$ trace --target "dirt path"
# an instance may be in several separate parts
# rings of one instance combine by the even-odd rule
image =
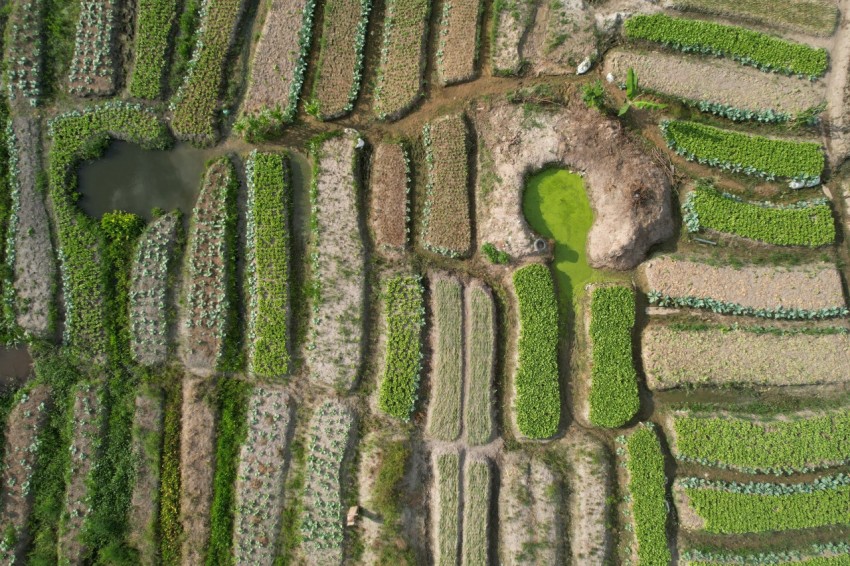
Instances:
[[[850,17],[850,0],[841,0],[840,4],[841,20],[834,38],[834,43],[830,52],[831,58],[831,71],[827,79],[827,100],[828,108],[827,113],[828,119],[825,129],[825,141],[831,166],[836,168],[850,153],[850,103],[850,83]]]

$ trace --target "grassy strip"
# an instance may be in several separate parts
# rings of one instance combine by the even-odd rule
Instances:
[[[461,400],[463,389],[463,287],[456,278],[436,279],[432,291],[434,331],[436,338],[431,376],[432,387],[428,418],[428,434],[438,440],[451,441],[459,437],[461,426]]]
[[[235,488],[240,449],[247,436],[247,409],[251,386],[247,383],[234,378],[222,378],[218,385],[218,413],[217,440],[210,524],[210,536],[206,562],[207,566],[220,566],[234,563],[232,554]]]
[[[478,445],[488,443],[493,435],[493,387],[495,367],[496,330],[495,321],[495,309],[492,297],[487,289],[482,286],[474,285],[468,289],[469,312],[471,317],[470,324],[470,334],[467,338],[468,355],[466,400],[464,414],[464,425],[467,441],[471,445]]]
[[[634,417],[640,407],[637,376],[632,357],[632,331],[635,321],[635,303],[634,292],[629,287],[598,287],[592,292],[590,334],[592,341],[592,354],[591,387],[589,396],[590,410],[590,421],[597,426],[612,428],[622,426]]]
[[[770,206],[763,204],[746,202],[732,195],[722,193],[705,183],[700,183],[688,196],[683,206],[684,214],[683,219],[689,232],[697,232],[704,228],[776,245],[817,247],[834,243],[836,236],[836,230],[830,205],[827,200],[801,201],[789,207]]]
[[[437,455],[434,460],[435,468],[435,481],[437,506],[434,526],[436,539],[434,543],[436,546],[434,560],[435,564],[440,565],[456,564],[460,542],[459,521],[460,499],[460,472],[459,455],[453,452]]]
[[[544,438],[554,435],[557,431],[560,418],[560,397],[558,359],[558,311],[553,280],[549,268],[541,264],[532,264],[515,271],[513,277],[514,286],[519,305],[520,329],[518,343],[518,365],[515,378],[516,398],[515,403],[517,424],[520,432],[531,438]]]
[[[839,13],[836,4],[830,0],[789,0],[779,4],[772,0],[673,0],[675,8],[728,17],[736,20],[742,19],[765,25],[794,30],[816,35],[827,36],[833,33],[837,25]]]
[[[717,417],[678,415],[674,418],[676,457],[681,460],[697,462],[705,465],[733,469],[749,473],[782,473],[807,472],[850,460],[850,411],[841,411],[834,413],[790,420],[755,422],[745,417]],[[740,439],[747,439],[745,444]]]
[[[379,393],[379,407],[386,413],[408,422],[415,406],[422,365],[422,356],[421,334],[425,321],[422,279],[417,275],[401,275],[393,278],[388,282],[384,295],[387,325],[387,347],[384,370]]]
[[[180,516],[180,452],[182,396],[181,379],[174,379],[165,384],[165,395],[164,416],[160,479],[160,513],[159,520],[160,556],[163,566],[176,566],[180,564],[182,531]]]
[[[248,182],[247,233],[248,294],[250,302],[248,330],[249,342],[249,371],[257,377],[282,377],[290,372],[289,334],[290,330],[290,243],[289,214],[291,189],[287,156],[276,153],[261,153],[253,151],[245,165]]]
[[[488,460],[471,460],[466,463],[464,478],[464,499],[463,522],[462,565],[467,566],[486,566],[491,562],[488,560],[491,495],[491,468]]]
[[[691,161],[733,172],[762,177],[768,180],[786,178],[808,182],[818,180],[824,169],[825,159],[820,145],[816,143],[773,139],[721,129],[699,123],[681,120],[662,121],[660,127],[668,146],[678,154]]]
[[[641,565],[657,565],[670,564],[671,558],[666,529],[668,510],[668,504],[666,496],[666,477],[664,471],[664,460],[657,434],[653,426],[644,424],[628,437],[627,442],[629,482],[628,488],[632,499],[632,504],[638,548],[638,560]]]
[[[771,71],[808,77],[813,80],[826,72],[828,64],[827,49],[791,42],[753,30],[706,21],[675,18],[659,13],[650,15],[644,14],[635,15],[626,21],[624,28],[626,38],[645,40],[660,43],[677,50],[731,58],[744,64],[751,65],[765,71]]]
[[[686,478],[680,481],[694,511],[705,520],[703,528],[708,532],[725,534],[782,531],[850,524],[850,478],[842,475],[816,479],[812,483],[794,484],[777,484],[756,482],[744,484],[704,480],[700,478]]]
[[[148,99],[156,99],[161,97],[163,91],[171,38],[177,13],[177,0],[139,0],[137,8],[138,13],[137,18],[135,53],[135,60],[129,87],[130,94],[136,97]]]
[[[54,98],[62,92],[73,55],[75,46],[76,26],[82,3],[78,0],[44,0],[42,29],[45,35],[43,43],[43,79],[41,83],[41,95],[39,102]]]
[[[405,564],[415,564],[411,550],[400,547],[397,542],[401,537],[402,524],[401,520],[404,507],[401,497],[406,468],[411,452],[407,442],[403,441],[388,442],[380,445],[380,462],[371,492],[370,503],[381,516],[380,544],[377,553],[377,563],[382,565]]]
[[[185,79],[197,42],[197,38],[201,21],[201,10],[202,0],[185,0],[182,4],[182,9],[178,22],[178,30],[174,42],[174,51],[169,76],[169,89],[172,93],[177,91]]]
[[[10,154],[10,144],[13,140],[13,134],[8,106],[4,98],[0,100],[0,345],[14,342],[17,334],[16,329],[17,324],[15,314],[14,267],[12,263],[12,257],[14,252],[13,227],[17,213],[13,209],[14,203],[9,164]]]

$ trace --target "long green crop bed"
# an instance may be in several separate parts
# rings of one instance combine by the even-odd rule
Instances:
[[[627,443],[629,482],[628,489],[631,496],[636,535],[638,544],[638,559],[640,565],[670,565],[671,558],[666,531],[668,508],[666,493],[666,478],[664,470],[664,459],[658,437],[654,427],[645,425],[639,428],[628,437]]]
[[[819,178],[824,168],[825,160],[820,145],[816,143],[773,139],[721,129],[699,123],[679,120],[661,122],[661,130],[669,147],[688,160],[734,172],[773,180],[777,178],[808,180]]]
[[[700,478],[684,478],[681,483],[693,509],[704,521],[703,528],[710,533],[737,534],[782,531],[840,525],[850,525],[850,476],[836,475],[801,484],[750,483],[744,484],[704,480]]]
[[[721,192],[706,184],[700,184],[688,195],[685,205],[685,222],[689,231],[694,232],[704,228],[776,245],[817,247],[834,243],[836,236],[836,231],[830,205],[824,200],[797,203],[793,206],[781,207],[745,202],[733,196]]]
[[[132,95],[139,98],[154,99],[161,97],[164,84],[165,72],[168,64],[170,41],[177,12],[177,0],[139,0],[138,9],[134,65],[129,90]]]
[[[531,438],[545,438],[554,435],[557,431],[560,418],[560,398],[558,360],[558,310],[552,276],[547,266],[540,264],[531,264],[517,270],[512,276],[519,305],[520,330],[518,342],[519,358],[515,379],[516,397],[516,420],[520,432]]]
[[[635,300],[633,291],[628,287],[601,287],[594,290],[591,301],[591,312],[590,333],[592,341],[592,360],[590,399],[590,420],[594,425],[611,428],[622,426],[635,416],[640,406],[637,377],[632,358],[632,330],[635,320]]]
[[[795,43],[745,28],[720,24],[706,21],[675,18],[660,13],[649,15],[641,14],[628,19],[624,25],[626,37],[660,43],[678,50],[732,58],[740,62],[765,70],[769,70],[815,78],[825,74],[828,64],[827,51],[803,44]]]
[[[676,439],[676,457],[683,460],[753,473],[763,472],[776,473],[803,472],[850,460],[850,411],[842,411],[826,415],[799,419],[764,422],[754,422],[745,418],[727,417],[705,417],[686,415],[677,415],[674,420]]]

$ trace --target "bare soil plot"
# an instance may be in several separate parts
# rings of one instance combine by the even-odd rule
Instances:
[[[641,265],[641,270],[646,279],[646,291],[655,291],[671,297],[686,297],[709,298],[756,309],[798,309],[814,311],[845,306],[840,271],[833,265],[822,263],[784,267],[751,265],[743,267],[721,266],[685,260],[669,256],[655,257]]]
[[[132,268],[131,285],[129,296],[131,343],[134,358],[138,363],[149,366],[164,363],[169,353],[170,339],[169,329],[170,311],[173,299],[170,295],[169,277],[176,259],[176,239],[180,220],[176,214],[170,213],[159,218],[148,227],[140,238],[136,250]]]
[[[213,386],[212,381],[188,377],[183,382],[182,426],[180,445],[180,506],[183,537],[182,550],[182,563],[188,565],[202,564],[205,560],[205,549],[208,543],[210,526],[210,513],[213,491],[213,479],[215,464],[215,413],[211,397]]]
[[[81,96],[108,96],[114,93],[116,85],[116,54],[113,49],[116,37],[117,14],[119,7],[117,0],[82,0],[76,29],[75,48],[68,79],[69,92]]]
[[[570,456],[572,467],[570,479],[569,533],[568,537],[573,564],[605,564],[610,551],[611,541],[608,525],[610,510],[609,498],[611,491],[611,468],[610,457],[605,446],[589,435],[581,434],[570,439]]]
[[[323,27],[321,38],[318,68],[312,91],[312,101],[308,103],[308,110],[323,120],[328,120],[342,116],[350,112],[359,92],[362,76],[363,54],[371,4],[371,0],[329,0],[325,3]]]
[[[217,366],[223,350],[228,317],[232,315],[227,291],[229,270],[226,263],[232,260],[232,254],[229,248],[231,226],[228,221],[230,200],[233,184],[237,182],[233,165],[226,156],[215,161],[207,168],[199,197],[194,209],[187,250],[179,329],[180,334],[179,357],[188,370],[199,375],[210,375]]]
[[[428,417],[427,434],[433,438],[444,441],[453,441],[459,437],[461,430],[461,412],[464,381],[464,309],[463,286],[457,278],[442,274],[433,274],[429,279],[432,319],[430,335],[432,356],[430,381],[431,387]]]
[[[18,117],[13,119],[9,139],[9,165],[12,196],[12,212],[9,225],[9,233],[14,240],[7,260],[14,269],[15,306],[17,324],[29,334],[39,337],[45,337],[50,333],[52,324],[50,313],[53,301],[53,289],[55,282],[56,268],[51,237],[49,219],[42,192],[39,188],[37,178],[41,168],[40,135],[39,121],[34,118]]]
[[[557,478],[543,462],[522,452],[512,452],[505,455],[501,476],[501,487],[499,491],[499,536],[502,548],[501,563],[507,566],[529,564],[558,564],[566,559],[563,546],[564,536],[558,517]]]
[[[86,550],[79,540],[85,520],[91,510],[88,500],[88,482],[100,441],[102,422],[102,411],[97,392],[91,385],[85,384],[78,387],[74,395],[73,416],[73,432],[70,449],[71,455],[69,478],[65,495],[65,511],[62,516],[58,546],[59,563],[80,564]]]
[[[773,73],[769,73],[725,59],[666,53],[659,51],[631,51],[615,50],[607,53],[603,72],[612,74],[616,83],[624,83],[628,69],[633,67],[643,89],[657,92],[690,102],[704,101],[737,109],[758,112],[769,111],[794,116],[813,108],[824,102],[826,98],[826,83],[822,80],[814,81]]]
[[[235,490],[236,494],[234,518],[234,556],[237,564],[273,565],[275,559],[284,494],[284,481],[288,466],[288,446],[293,423],[291,402],[284,392],[257,386],[251,396],[248,409],[248,433],[240,452],[239,466]]]
[[[393,143],[381,143],[376,146],[372,162],[370,179],[371,183],[369,215],[369,224],[373,234],[376,249],[389,257],[397,257],[406,248],[409,231],[409,169],[407,152],[401,144]]]
[[[30,481],[37,458],[38,436],[44,424],[51,401],[49,386],[39,385],[22,394],[10,411],[5,429],[6,445],[3,458],[2,481],[0,492],[0,527],[5,536],[11,533],[16,543],[11,547],[0,552],[0,556],[7,565],[19,562],[30,541],[29,534],[26,529],[31,511],[32,500],[29,491]]]
[[[42,30],[44,15],[44,0],[24,0],[12,4],[5,29],[7,30],[4,43],[5,79],[4,83],[11,106],[19,111],[36,106],[40,98],[43,67],[43,58],[41,53],[43,41]]]
[[[352,386],[360,371],[363,343],[363,319],[366,260],[361,234],[359,211],[359,183],[355,163],[359,156],[355,146],[360,138],[355,132],[328,139],[314,154],[313,158],[317,163],[317,173],[311,193],[312,220],[310,250],[312,283],[314,290],[306,350],[307,362],[312,378],[328,384],[340,384],[346,387]]]
[[[476,74],[476,64],[478,56],[480,25],[480,17],[482,9],[482,0],[454,0],[444,2],[441,18],[437,54],[437,69],[440,80],[443,85],[455,84],[473,79]]]
[[[427,27],[432,0],[392,0],[387,2],[381,56],[379,65],[374,104],[375,112],[380,119],[395,120],[406,114],[423,94],[423,75],[426,59]]]
[[[136,395],[133,425],[133,442],[132,449],[136,460],[135,479],[129,515],[130,531],[128,537],[129,543],[139,551],[139,561],[142,566],[154,566],[158,564],[159,546],[157,535],[159,516],[159,496],[161,455],[163,428],[163,398],[160,391],[143,389]]]
[[[834,33],[839,15],[834,0],[790,0],[779,3],[772,0],[667,0],[668,5],[677,9],[693,11],[722,16],[732,19],[749,21],[757,24],[819,36],[827,36]]]
[[[291,121],[296,111],[306,66],[306,55],[309,48],[315,0],[272,0],[254,53],[249,81],[242,108],[243,115],[254,118],[265,115],[270,119],[281,123]]]
[[[523,64],[522,49],[523,41],[529,29],[533,23],[536,12],[536,0],[506,0],[498,4],[499,10],[494,12],[491,36],[491,62],[494,74],[501,75],[510,75],[519,73]]]
[[[661,324],[652,324],[643,331],[641,348],[643,364],[649,390],[662,390],[677,387],[698,385],[717,386],[737,384],[756,386],[808,385],[847,382],[849,377],[847,370],[847,353],[850,349],[850,335],[843,333],[825,334],[787,333],[757,333],[752,331],[717,328],[702,330],[680,330]]]
[[[587,58],[595,57],[597,52],[596,27],[593,11],[584,0],[557,0],[540,2],[535,15],[534,22],[522,50],[522,57],[530,62],[532,75],[562,75],[575,73],[579,65]]]
[[[550,111],[529,109],[502,101],[491,103],[481,102],[473,113],[478,135],[478,170],[490,172],[478,176],[476,207],[478,241],[491,243],[518,259],[535,255],[534,243],[537,238],[522,215],[522,197],[526,176],[552,164],[562,164],[583,173],[595,220],[588,237],[588,255],[592,266],[619,269],[630,269],[637,265],[652,244],[668,239],[673,233],[670,198],[670,183],[660,166],[632,139],[618,122],[586,107],[579,98],[570,98],[567,108]]]
[[[434,479],[431,498],[431,517],[433,559],[435,566],[448,566],[458,564],[459,560],[461,544],[461,517],[462,511],[461,500],[463,496],[461,489],[461,455],[456,451],[437,452],[432,455],[432,466]]]

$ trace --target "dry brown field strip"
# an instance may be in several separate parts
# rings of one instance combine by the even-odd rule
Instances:
[[[410,218],[409,205],[409,170],[407,152],[401,144],[393,143],[381,143],[376,146],[372,163],[369,221],[377,251],[390,255],[395,255],[405,249],[408,239]]]
[[[437,68],[441,83],[445,86],[473,79],[476,73],[477,52],[479,41],[479,25],[482,6],[481,0],[454,0],[444,2],[442,11],[438,44],[437,49]]]

